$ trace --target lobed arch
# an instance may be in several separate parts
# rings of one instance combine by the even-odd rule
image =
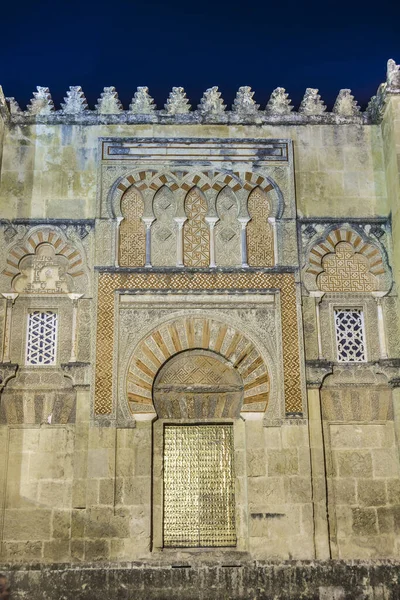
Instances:
[[[167,186],[173,192],[180,189],[188,193],[195,185],[204,193],[211,189],[218,193],[226,186],[230,187],[235,194],[242,189],[250,194],[254,188],[258,187],[269,196],[272,217],[280,218],[284,210],[284,200],[283,195],[279,187],[272,177],[249,171],[241,172],[235,172],[220,170],[194,170],[183,169],[167,171],[159,171],[152,169],[136,171],[119,177],[110,188],[107,199],[108,211],[112,217],[121,217],[121,199],[130,186],[135,186],[142,193],[150,189],[154,194],[163,186]]]
[[[126,398],[132,414],[154,413],[153,390],[156,377],[164,365],[173,357],[187,350],[204,350],[209,351],[236,370],[243,384],[243,398],[242,411],[263,412],[267,409],[270,390],[270,375],[266,360],[254,342],[235,326],[218,319],[205,316],[183,316],[169,320],[151,331],[139,342],[132,354],[128,364],[126,376]]]
[[[38,226],[29,230],[22,239],[10,245],[6,254],[6,265],[1,275],[9,279],[11,289],[15,290],[15,286],[20,287],[24,273],[32,271],[34,267],[32,261],[39,261],[59,267],[60,271],[56,276],[60,281],[59,293],[78,291],[86,291],[89,276],[83,249],[78,246],[76,240],[70,242],[61,230],[53,226]]]
[[[350,227],[343,226],[329,230],[312,245],[309,251],[305,268],[305,279],[307,288],[311,290],[350,292],[377,291],[390,289],[391,279],[384,252],[378,244],[366,238],[359,232]]]

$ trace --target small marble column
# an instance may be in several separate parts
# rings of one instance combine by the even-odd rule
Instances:
[[[184,224],[188,217],[175,217],[174,220],[177,224],[177,237],[176,235],[177,243],[177,267],[184,267],[184,260],[183,237],[183,228]]]
[[[120,227],[121,223],[124,219],[123,215],[118,217],[116,218],[116,222],[115,243],[115,266],[117,267],[121,266],[119,264],[119,251],[120,231]]]
[[[215,226],[219,219],[218,217],[205,217],[205,221],[207,222],[209,226],[210,236],[210,260],[209,267],[211,268],[215,268],[216,266],[215,255]]]
[[[242,267],[248,267],[247,244],[247,238],[246,231],[247,225],[250,220],[250,218],[246,217],[239,217],[238,219],[241,225],[241,253]]]
[[[18,296],[18,293],[2,293],[2,295],[6,300],[6,307],[5,322],[3,342],[3,351],[2,362],[4,363],[11,362],[10,351],[11,353],[11,340],[12,318],[12,310],[15,300]]]
[[[155,218],[153,217],[142,217],[142,221],[144,222],[146,227],[145,250],[145,267],[150,268],[152,267],[151,260],[151,226]]]
[[[318,359],[323,359],[322,342],[321,328],[320,319],[320,309],[319,307],[323,296],[326,293],[321,291],[317,291],[311,291],[310,294],[311,297],[314,297],[315,305],[315,310],[316,326],[317,332],[318,354]]]
[[[372,292],[372,296],[375,298],[377,306],[378,335],[380,348],[380,359],[388,359],[388,354],[386,336],[384,320],[383,308],[382,303],[382,299],[386,294],[387,292],[376,291],[378,292]]]
[[[278,242],[277,235],[276,218],[274,217],[269,217],[268,220],[272,227],[273,236],[274,260],[274,266],[278,264]]]
[[[84,294],[69,293],[68,296],[72,301],[72,320],[71,343],[71,353],[69,362],[73,363],[77,362],[77,337],[78,339],[77,333],[78,301]]]

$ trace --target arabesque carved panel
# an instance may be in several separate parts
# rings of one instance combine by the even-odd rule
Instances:
[[[216,224],[215,231],[216,264],[219,266],[237,266],[241,264],[241,249],[240,232],[241,228],[238,219],[238,205],[236,197],[230,188],[226,187],[219,193],[216,204],[217,212],[220,221]]]
[[[144,209],[143,201],[140,194],[136,188],[132,186],[124,194],[121,201],[121,211],[124,218],[120,225],[119,236],[119,265],[127,267],[130,266],[144,266],[145,262],[145,226],[141,219]]]
[[[255,188],[251,193],[248,200],[248,209],[251,219],[247,225],[247,245],[248,263],[251,266],[264,267],[274,265],[274,250],[273,231],[268,219],[270,215],[270,206],[266,194],[259,188]]]
[[[185,200],[185,211],[187,216],[187,220],[184,225],[184,265],[192,267],[205,267],[209,265],[209,228],[205,220],[207,212],[207,202],[198,189],[193,188],[188,194]]]

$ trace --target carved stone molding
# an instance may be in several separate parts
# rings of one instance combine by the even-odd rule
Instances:
[[[18,368],[18,364],[6,363],[0,363],[0,391],[6,386],[8,381],[14,377],[15,377]]]
[[[64,363],[60,365],[65,375],[72,380],[72,384],[74,388],[79,388],[88,389],[90,386],[91,374],[90,363],[80,362],[70,362],[68,363]]]
[[[333,370],[333,363],[328,361],[322,360],[307,360],[306,363],[306,374],[307,388],[320,388],[326,376],[332,374]]]

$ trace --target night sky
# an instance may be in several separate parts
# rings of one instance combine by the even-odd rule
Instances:
[[[340,88],[350,88],[363,108],[385,78],[387,58],[400,62],[400,0],[368,2],[317,2],[256,0],[238,3],[221,0],[174,0],[138,2],[134,0],[104,1],[75,0],[54,2],[3,0],[0,11],[0,82],[6,96],[14,96],[24,109],[37,85],[49,86],[57,108],[70,85],[81,85],[92,109],[104,86],[114,85],[126,110],[137,86],[147,85],[158,106],[162,109],[172,86],[183,86],[194,109],[206,87],[218,85],[226,104],[230,105],[239,86],[250,85],[255,92],[255,99],[264,108],[272,90],[279,86],[286,88],[295,106],[300,102],[306,87],[317,87],[330,109]]]

